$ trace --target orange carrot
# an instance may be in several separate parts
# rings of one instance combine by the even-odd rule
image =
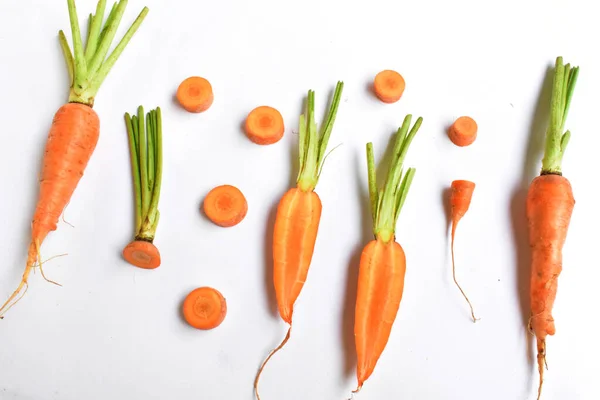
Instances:
[[[570,182],[562,174],[562,159],[571,134],[569,130],[563,131],[579,71],[578,67],[571,68],[570,64],[563,65],[562,57],[557,57],[555,67],[551,105],[550,122],[546,135],[546,144],[540,176],[536,177],[530,184],[526,202],[527,217],[529,230],[529,242],[532,254],[530,291],[531,313],[529,324],[529,329],[536,337],[539,378],[538,400],[541,396],[546,358],[546,335],[555,335],[555,323],[551,314],[557,291],[557,281],[562,269],[562,252],[575,203]]]
[[[458,223],[466,213],[469,208],[475,187],[475,183],[465,180],[454,180],[451,185],[450,199],[451,209],[451,220],[452,224],[451,239],[452,269],[454,282],[466,300],[470,308],[473,321],[477,322],[472,305],[470,301],[456,279],[454,249],[455,233]]]
[[[471,144],[476,140],[478,127],[475,121],[471,117],[465,116],[461,116],[453,123],[449,129],[448,134],[450,139],[454,144],[458,146],[463,147],[467,146]]]
[[[398,72],[391,70],[383,70],[376,75],[374,81],[373,88],[376,95],[383,103],[396,103],[401,97],[405,88],[405,82],[403,77]]]
[[[138,106],[138,116],[131,117],[127,112],[125,118],[129,140],[130,155],[134,185],[135,199],[135,215],[136,227],[133,241],[127,245],[123,251],[123,256],[126,261],[135,266],[146,269],[154,269],[160,266],[161,260],[159,250],[153,243],[155,237],[160,215],[158,208],[162,178],[162,120],[160,106],[145,115],[142,106]]]
[[[192,76],[184,80],[179,86],[176,93],[176,97],[180,105],[187,111],[193,113],[200,113],[209,109],[213,102],[214,98],[212,87],[209,81],[204,78],[196,76]]]
[[[284,131],[284,122],[282,116],[278,110],[272,107],[266,106],[259,106],[251,111],[248,115],[245,122],[245,131],[248,138],[256,144],[265,145],[273,144],[277,142],[283,137]]]
[[[93,108],[94,99],[102,83],[124,49],[142,22],[148,12],[147,7],[143,10],[110,55],[106,58],[110,46],[126,6],[127,2],[122,0],[114,6],[102,30],[106,0],[99,0],[95,14],[91,19],[85,51],[82,42],[74,0],[67,0],[73,39],[74,57],[63,32],[59,31],[59,40],[62,48],[70,78],[69,102],[59,108],[52,121],[43,156],[39,196],[32,222],[32,230],[26,266],[20,283],[17,288],[0,309],[0,319],[20,298],[19,293],[28,286],[28,278],[32,268],[39,264],[41,272],[40,248],[49,232],[56,230],[59,216],[71,198],[93,153],[99,137],[99,119]]]
[[[214,188],[208,193],[203,202],[203,208],[206,216],[214,223],[222,227],[230,227],[238,224],[245,218],[248,208],[247,200],[243,194],[237,187],[230,185],[222,185]]]
[[[367,144],[367,159],[373,230],[375,238],[366,245],[361,255],[359,270],[356,302],[354,331],[357,356],[357,387],[352,393],[360,391],[365,381],[371,376],[378,361],[388,342],[403,294],[406,265],[405,253],[401,245],[396,242],[396,224],[414,176],[416,169],[410,168],[403,174],[402,170],[404,159],[410,145],[422,122],[420,116],[409,131],[412,115],[407,115],[397,133],[390,166],[384,187],[378,190],[376,179],[375,165],[372,142]]]
[[[299,129],[299,172],[296,182],[296,187],[290,189],[281,197],[277,210],[274,229],[273,242],[274,284],[280,317],[289,325],[286,336],[279,346],[274,349],[263,362],[255,378],[254,387],[256,397],[260,400],[258,389],[259,378],[265,366],[272,356],[286,344],[290,337],[294,304],[302,289],[307,277],[315,246],[321,214],[322,206],[320,199],[315,191],[326,156],[326,149],[336,116],[343,88],[343,82],[338,82],[334,94],[325,122],[319,136],[314,113],[314,92],[309,89],[306,114],[300,116]]]
[[[217,290],[211,287],[201,287],[190,292],[184,301],[182,310],[184,318],[189,325],[197,329],[208,330],[216,328],[224,321],[227,313],[227,308],[226,301],[222,294]]]

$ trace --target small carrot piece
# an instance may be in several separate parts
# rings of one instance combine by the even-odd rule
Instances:
[[[396,103],[401,97],[405,88],[405,80],[398,72],[391,70],[383,70],[376,75],[374,81],[373,88],[376,95],[383,103]]]
[[[197,329],[208,330],[216,328],[224,321],[227,313],[227,306],[226,301],[222,294],[217,290],[211,287],[200,287],[190,292],[184,301],[182,309],[184,318],[189,325]]]
[[[209,109],[213,102],[214,96],[212,86],[209,81],[204,78],[196,76],[192,76],[184,80],[179,86],[176,93],[176,97],[180,105],[187,111],[193,113],[200,113]]]
[[[467,146],[471,144],[476,140],[478,128],[477,124],[473,118],[466,116],[461,116],[452,124],[448,131],[448,135],[450,139],[454,144],[458,146],[463,147]]]
[[[456,279],[454,250],[455,232],[459,221],[461,220],[468,210],[471,203],[472,197],[475,187],[475,183],[467,180],[454,180],[451,185],[450,197],[451,211],[451,221],[452,225],[451,232],[451,242],[452,268],[453,278],[456,285],[466,300],[470,308],[473,321],[476,322],[477,320],[474,313],[473,307],[470,301]]]
[[[157,247],[153,243],[142,240],[134,240],[125,247],[123,251],[123,258],[129,263],[140,268],[147,269],[154,269],[160,266],[161,262],[161,257]]]
[[[579,71],[579,67],[572,67],[568,64],[564,65],[562,57],[557,57],[555,65],[554,78],[551,102],[550,122],[546,135],[546,144],[540,176],[536,177],[530,184],[526,201],[526,210],[529,232],[529,244],[531,248],[531,272],[530,292],[531,314],[529,322],[529,329],[536,338],[539,379],[538,400],[541,396],[544,377],[544,367],[546,363],[546,335],[554,335],[556,330],[552,310],[557,292],[557,282],[562,269],[562,250],[565,243],[575,202],[570,181],[562,175],[562,160],[571,135],[569,130],[563,131]]]
[[[203,209],[206,216],[215,224],[222,227],[231,227],[240,223],[246,216],[248,209],[248,204],[246,199],[242,192],[237,187],[230,185],[220,185],[209,191],[203,202]]]
[[[250,140],[257,144],[264,145],[274,144],[282,138],[284,133],[284,124],[283,117],[277,109],[269,106],[259,106],[252,110],[248,115],[245,122],[245,132]]]

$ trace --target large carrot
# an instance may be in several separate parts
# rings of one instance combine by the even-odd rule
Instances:
[[[284,194],[279,203],[274,227],[273,250],[274,272],[274,284],[280,317],[289,325],[286,336],[280,345],[270,353],[261,366],[255,378],[254,387],[256,396],[259,400],[258,384],[261,373],[269,359],[287,343],[291,333],[293,308],[306,280],[316,241],[322,209],[321,200],[314,190],[318,182],[325,158],[327,145],[332,131],[343,89],[343,82],[337,82],[333,99],[319,136],[314,113],[314,93],[311,89],[308,94],[306,115],[300,115],[299,128],[299,173],[296,187],[290,189]]]
[[[570,64],[563,65],[562,56],[556,59],[551,105],[550,123],[546,135],[545,153],[542,162],[541,174],[532,181],[529,188],[526,207],[529,230],[529,241],[532,253],[530,294],[531,310],[529,329],[536,336],[539,379],[538,400],[542,391],[544,368],[546,360],[546,336],[555,334],[555,327],[552,311],[557,291],[557,281],[562,269],[562,252],[575,202],[569,180],[563,176],[561,166],[564,153],[570,138],[570,131],[564,131],[565,123],[579,71],[578,67],[571,68]]]
[[[148,12],[148,8],[144,8],[122,39],[107,58],[108,51],[127,5],[127,0],[122,0],[114,5],[105,23],[103,24],[106,5],[106,0],[99,0],[95,15],[90,15],[88,34],[85,49],[83,45],[74,0],[67,0],[73,41],[74,57],[62,30],[58,34],[70,77],[70,90],[68,102],[59,108],[52,121],[44,152],[40,182],[40,191],[32,223],[32,231],[25,271],[17,288],[0,309],[0,318],[20,299],[19,294],[23,289],[27,289],[29,273],[37,265],[41,268],[40,247],[49,232],[56,230],[59,216],[71,198],[83,174],[89,160],[96,146],[99,135],[99,117],[93,109],[94,99],[105,78],[142,22]]]
[[[385,184],[382,189],[377,188],[375,165],[372,142],[367,144],[367,156],[369,189],[373,222],[373,230],[375,238],[368,243],[363,250],[360,261],[355,312],[355,324],[354,331],[357,356],[357,387],[354,392],[358,392],[373,372],[377,362],[386,346],[402,299],[406,266],[406,260],[403,248],[396,240],[395,234],[397,221],[408,192],[416,170],[410,167],[404,174],[402,168],[407,151],[422,122],[420,116],[409,131],[412,115],[407,115],[397,133],[393,150],[392,161],[389,168]]]

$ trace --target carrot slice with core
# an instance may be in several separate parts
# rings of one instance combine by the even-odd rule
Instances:
[[[178,88],[176,96],[179,103],[186,111],[194,113],[199,113],[207,110],[212,105],[214,97],[212,87],[209,81],[201,77],[194,76],[186,79],[182,82]]]
[[[222,294],[216,289],[209,287],[201,287],[190,292],[184,301],[183,306],[183,315],[187,323],[193,327],[198,329],[207,330],[218,327],[223,321],[227,313],[227,308],[226,301]]]
[[[403,77],[398,72],[391,70],[383,70],[375,76],[373,89],[376,95],[382,102],[389,103],[397,102],[401,97],[405,88],[405,82]]]
[[[213,223],[223,227],[230,227],[238,224],[245,218],[248,208],[247,200],[243,194],[237,187],[230,185],[222,185],[216,187],[209,192],[203,202],[203,208],[206,215]]]
[[[246,118],[245,127],[245,131],[249,139],[255,143],[263,145],[273,144],[277,142],[283,137],[284,131],[284,122],[282,116],[278,110],[272,107],[266,106],[259,106],[251,111]]]

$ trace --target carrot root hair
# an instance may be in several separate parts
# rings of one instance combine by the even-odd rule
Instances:
[[[454,251],[454,241],[455,231],[457,223],[453,221],[452,234],[451,243],[451,247],[452,269],[453,279],[456,285],[467,302],[470,308],[471,316],[475,324],[480,318],[476,318],[472,304],[464,291],[458,282],[456,278],[455,258]]]
[[[260,397],[258,389],[258,385],[261,374],[267,363],[277,352],[283,348],[290,338],[292,326],[290,325],[285,337],[278,347],[272,350],[268,357],[264,361],[259,369],[254,382],[254,387],[255,393],[257,400],[260,400]]]
[[[540,400],[542,391],[544,375],[544,369],[547,368],[546,357],[546,343],[545,339],[537,339],[537,352],[538,352],[537,356],[539,376],[539,380],[538,393],[537,400]]]

